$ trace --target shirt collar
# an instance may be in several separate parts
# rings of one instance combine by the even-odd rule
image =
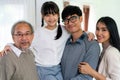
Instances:
[[[17,56],[18,57],[21,55],[22,51],[16,47],[11,43],[9,44],[8,44],[13,51]]]
[[[83,40],[87,34],[86,34],[84,31],[82,35],[81,35],[79,39],[77,39],[75,43],[79,43],[80,44]],[[66,44],[70,44],[74,42],[72,42],[72,37],[71,35],[68,39],[68,40]]]

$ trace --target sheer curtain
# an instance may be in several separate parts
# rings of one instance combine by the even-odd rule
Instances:
[[[29,22],[34,26],[35,26],[35,0],[0,0],[0,50],[2,50],[7,43],[10,43],[14,41],[12,41],[11,32],[11,28],[14,23],[20,20],[25,20]]]

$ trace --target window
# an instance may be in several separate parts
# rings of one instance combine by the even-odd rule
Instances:
[[[1,10],[0,15],[0,50],[2,50],[7,43],[10,43],[14,41],[12,41],[11,32],[11,28],[14,23],[20,20],[25,20],[29,22],[33,25],[35,22],[34,15],[35,13],[33,12],[34,10],[33,8],[31,13],[33,14],[30,14],[31,8],[30,6],[32,3],[33,7],[34,8],[34,4],[35,6],[34,2],[31,2],[35,0],[0,0],[0,12]]]

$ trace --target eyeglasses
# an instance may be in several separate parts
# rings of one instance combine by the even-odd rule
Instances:
[[[65,25],[69,23],[70,20],[73,24],[77,19],[78,18],[80,17],[78,16],[71,16],[71,17],[67,19],[67,18],[64,20],[63,21]]]
[[[31,33],[27,33],[21,34],[23,33],[16,33],[18,34],[13,34],[14,36],[21,37],[26,36],[27,37],[33,34]]]

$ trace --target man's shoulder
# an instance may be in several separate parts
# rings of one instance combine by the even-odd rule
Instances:
[[[93,44],[99,44],[96,39],[89,41],[87,36],[84,40],[88,45]]]
[[[93,44],[98,44],[97,40],[93,39],[95,40],[88,41],[88,43]]]
[[[2,62],[6,62],[4,63],[12,61],[12,58],[14,61],[15,57],[14,59],[15,55],[13,51],[6,51],[5,55],[0,58],[1,63]]]
[[[84,43],[87,48],[91,47],[92,46],[98,48],[99,48],[99,43],[95,40],[90,41],[86,38],[85,40],[84,38]]]

